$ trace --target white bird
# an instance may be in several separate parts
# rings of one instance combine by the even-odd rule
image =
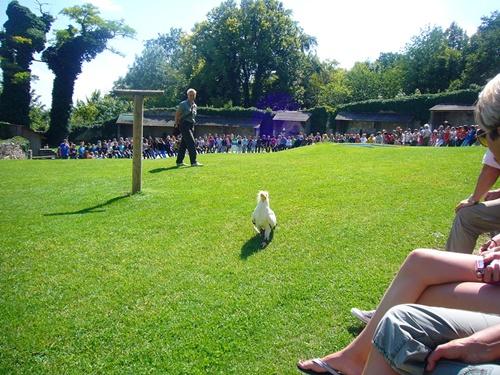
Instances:
[[[256,207],[252,214],[251,220],[254,225],[254,229],[262,236],[262,232],[264,232],[264,240],[260,246],[265,247],[269,242],[270,235],[272,231],[277,225],[277,221],[274,211],[270,208],[269,201],[269,193],[266,191],[259,191],[257,198],[258,202]]]

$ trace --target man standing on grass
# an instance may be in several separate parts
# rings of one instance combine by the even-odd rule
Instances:
[[[196,96],[196,91],[192,88],[187,91],[187,100],[181,102],[175,114],[175,127],[179,127],[181,136],[182,135],[176,162],[178,167],[187,166],[183,161],[187,150],[189,154],[190,161],[192,167],[204,166],[196,160],[197,156],[194,135],[194,126],[196,122],[197,106],[195,102]]]

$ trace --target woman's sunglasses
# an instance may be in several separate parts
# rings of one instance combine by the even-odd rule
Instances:
[[[487,137],[488,133],[489,132],[486,132],[482,129],[481,129],[477,131],[476,136],[477,139],[482,146],[488,147]]]

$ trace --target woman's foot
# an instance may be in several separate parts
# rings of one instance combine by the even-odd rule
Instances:
[[[352,357],[346,352],[337,352],[339,353],[334,353],[320,359],[322,360],[326,365],[341,374],[356,375],[361,375],[363,371],[366,359]],[[326,368],[318,363],[318,361],[312,360],[306,361],[299,361],[297,365],[299,369],[308,370],[312,370],[313,372],[320,373],[329,374]]]
[[[325,373],[336,375],[342,375],[342,373],[338,372],[327,364],[327,363],[322,360],[318,358],[310,360],[310,361],[319,366],[324,370],[324,372],[320,372],[310,369],[303,368],[304,362],[300,361],[298,365],[297,366],[299,370],[300,371],[306,374],[313,375]]]

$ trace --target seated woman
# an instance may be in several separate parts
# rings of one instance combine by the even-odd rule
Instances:
[[[440,306],[452,309],[475,311],[490,314],[500,314],[500,286],[488,283],[500,281],[500,267],[488,268],[484,275],[476,273],[475,262],[479,256],[474,255],[444,252],[437,250],[419,249],[410,253],[387,290],[373,317],[359,336],[344,349],[320,359],[298,362],[298,369],[307,374],[328,373],[336,374],[338,372],[350,375],[361,374],[385,374],[391,372],[383,372],[378,366],[386,361],[378,351],[373,349],[372,342],[378,325],[391,308],[398,305],[416,303],[428,306]],[[488,262],[494,259],[500,259],[500,252],[491,251],[483,253],[484,262]],[[403,373],[419,374],[423,373],[427,364],[423,361],[420,365],[421,372],[399,372]],[[426,348],[422,358],[424,359],[438,344]],[[394,360],[386,356],[394,366]],[[499,246],[493,250],[500,250]]]

